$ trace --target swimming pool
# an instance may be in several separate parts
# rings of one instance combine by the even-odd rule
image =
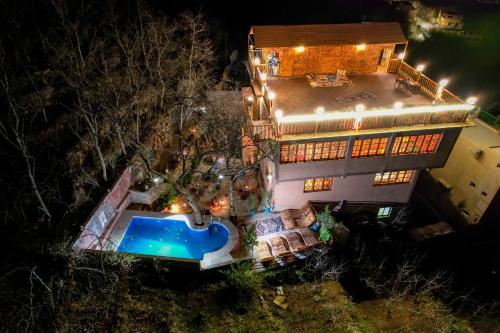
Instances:
[[[189,259],[202,260],[205,253],[213,252],[221,248],[227,243],[229,235],[228,229],[222,224],[218,222],[214,222],[207,228],[199,230],[195,230],[189,227],[187,220],[180,220],[165,218],[143,217],[133,216],[117,249],[118,252],[122,252],[147,255]]]

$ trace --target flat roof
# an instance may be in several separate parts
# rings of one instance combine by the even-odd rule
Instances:
[[[352,111],[356,104],[364,104],[367,109],[386,107],[392,107],[394,103],[398,101],[402,102],[405,107],[427,105],[432,103],[432,99],[422,92],[404,92],[393,87],[396,79],[395,74],[381,73],[372,73],[370,74],[348,75],[348,78],[352,80],[353,84],[347,87],[342,86],[332,87],[311,87],[305,77],[276,78],[270,77],[266,83],[270,90],[276,94],[276,98],[273,102],[273,110],[281,109],[285,115],[312,114],[320,106],[324,108],[326,112],[348,110]]]
[[[280,47],[314,46],[325,45],[376,44],[389,44],[406,43],[407,40],[398,22],[372,22],[368,23],[330,24],[294,25],[282,25],[252,26],[250,33],[254,35],[255,48]]]

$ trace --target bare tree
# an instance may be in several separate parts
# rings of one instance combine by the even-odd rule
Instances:
[[[8,77],[3,58],[3,52],[2,52],[0,61],[3,75],[0,80],[0,86],[2,95],[6,99],[8,108],[5,117],[0,118],[0,134],[4,139],[8,143],[17,151],[19,152],[26,166],[26,172],[31,185],[32,190],[37,200],[40,209],[50,222],[52,216],[46,204],[36,178],[36,161],[30,151],[30,140],[26,132],[30,130],[29,125],[32,119],[26,119],[31,113],[20,104],[15,96]]]

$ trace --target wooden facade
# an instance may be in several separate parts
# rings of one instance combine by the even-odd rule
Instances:
[[[321,74],[332,74],[336,73],[337,69],[347,70],[347,73],[370,73],[377,72],[382,61],[384,49],[389,56],[394,52],[395,44],[368,44],[364,50],[357,50],[356,45],[328,45],[305,47],[302,52],[298,52],[295,48],[291,47],[262,48],[262,62],[265,63],[272,54],[276,55],[279,59],[279,67],[278,76],[288,77],[293,76],[303,76],[308,73]]]

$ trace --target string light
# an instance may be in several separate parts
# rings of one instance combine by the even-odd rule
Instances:
[[[424,64],[420,64],[416,66],[416,70],[419,72],[421,72],[425,69],[425,65]]]
[[[475,105],[477,102],[477,98],[473,96],[469,97],[466,100],[466,102],[470,105]]]
[[[316,114],[294,115],[283,116],[280,121],[280,123],[292,123],[309,122],[321,120],[332,120],[355,119],[361,115],[361,117],[365,116],[374,117],[395,116],[407,114],[436,113],[441,112],[469,111],[475,108],[469,104],[447,104],[445,105],[440,105],[424,106],[401,108],[402,109],[391,108],[377,109],[366,111],[359,105],[357,111],[345,112],[327,112],[320,116]]]
[[[276,94],[274,92],[270,91],[268,93],[268,97],[270,100],[274,100],[276,98]]]
[[[449,82],[448,79],[443,79],[439,81],[439,85],[442,87],[446,87],[447,86]]]

